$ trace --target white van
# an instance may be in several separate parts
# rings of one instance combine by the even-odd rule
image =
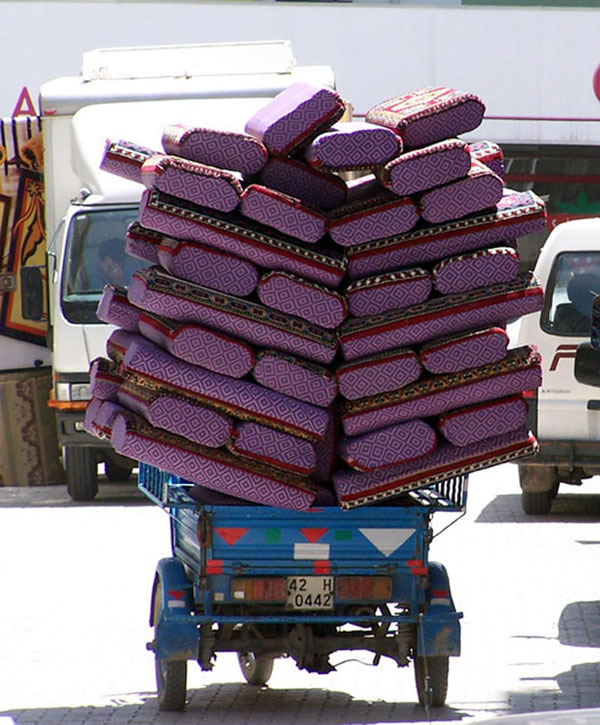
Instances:
[[[581,484],[582,480],[600,473],[600,400],[594,389],[577,381],[574,372],[574,361],[579,344],[590,340],[592,301],[600,292],[600,218],[587,218],[557,225],[542,247],[534,270],[545,290],[545,303],[541,312],[525,316],[521,321],[518,344],[535,344],[542,356],[543,382],[538,390],[528,394],[530,428],[537,436],[540,446],[540,455],[519,461],[519,474],[524,512],[531,514],[544,514],[550,510],[553,498],[557,495],[560,483]]]

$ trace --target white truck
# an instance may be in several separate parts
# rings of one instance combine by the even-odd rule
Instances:
[[[241,132],[249,116],[293,82],[303,81],[334,87],[334,74],[329,66],[297,67],[288,41],[107,49],[84,53],[81,76],[56,79],[42,85],[40,92],[41,131],[44,145],[43,161],[46,196],[45,215],[48,243],[47,294],[44,288],[45,273],[38,266],[27,269],[20,289],[27,319],[42,320],[46,314],[46,293],[53,383],[50,403],[56,410],[56,422],[69,495],[76,500],[91,500],[98,491],[98,465],[104,462],[106,477],[112,480],[128,479],[135,462],[118,456],[111,447],[88,435],[81,426],[89,393],[89,365],[95,357],[105,355],[106,340],[113,327],[100,323],[95,314],[102,289],[88,290],[81,285],[78,269],[94,264],[100,243],[108,237],[120,237],[124,245],[126,228],[136,217],[142,186],[99,169],[107,139],[123,139],[160,151],[162,130],[172,122]],[[129,274],[144,264],[129,257]]]

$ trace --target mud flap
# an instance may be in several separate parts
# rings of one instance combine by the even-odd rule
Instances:
[[[429,564],[429,584],[426,596],[426,611],[420,618],[417,631],[416,654],[422,656],[460,656],[460,619],[463,613],[456,611],[450,590],[449,580],[445,567],[441,564],[433,562]]]

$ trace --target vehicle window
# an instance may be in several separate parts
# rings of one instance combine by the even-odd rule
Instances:
[[[541,321],[542,329],[549,333],[564,336],[590,336],[592,303],[595,296],[600,294],[600,253],[567,252],[558,255],[554,262],[545,292],[545,303]]]

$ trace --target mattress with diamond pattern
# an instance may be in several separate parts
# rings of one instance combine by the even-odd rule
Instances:
[[[433,285],[438,292],[444,295],[463,292],[479,287],[502,283],[508,283],[517,278],[520,270],[520,262],[518,253],[513,247],[493,247],[466,254],[449,257],[436,264],[432,269]]]
[[[106,142],[100,166],[102,170],[142,184],[141,169],[143,162],[157,153],[157,151],[126,140],[113,140],[109,139]]]
[[[335,369],[341,395],[350,400],[354,400],[368,396],[384,393],[415,381],[419,378],[422,372],[422,368],[415,351],[409,348],[401,348],[358,359],[340,365]]]
[[[509,337],[505,329],[501,327],[490,327],[479,330],[469,331],[435,339],[422,345],[418,351],[419,360],[425,370],[433,374],[453,373],[483,364],[498,362],[505,357],[509,341]]]
[[[412,268],[364,278],[350,282],[346,287],[345,294],[350,314],[355,317],[360,317],[381,314],[390,310],[407,307],[423,302],[429,298],[432,290],[432,276],[425,268]]]

